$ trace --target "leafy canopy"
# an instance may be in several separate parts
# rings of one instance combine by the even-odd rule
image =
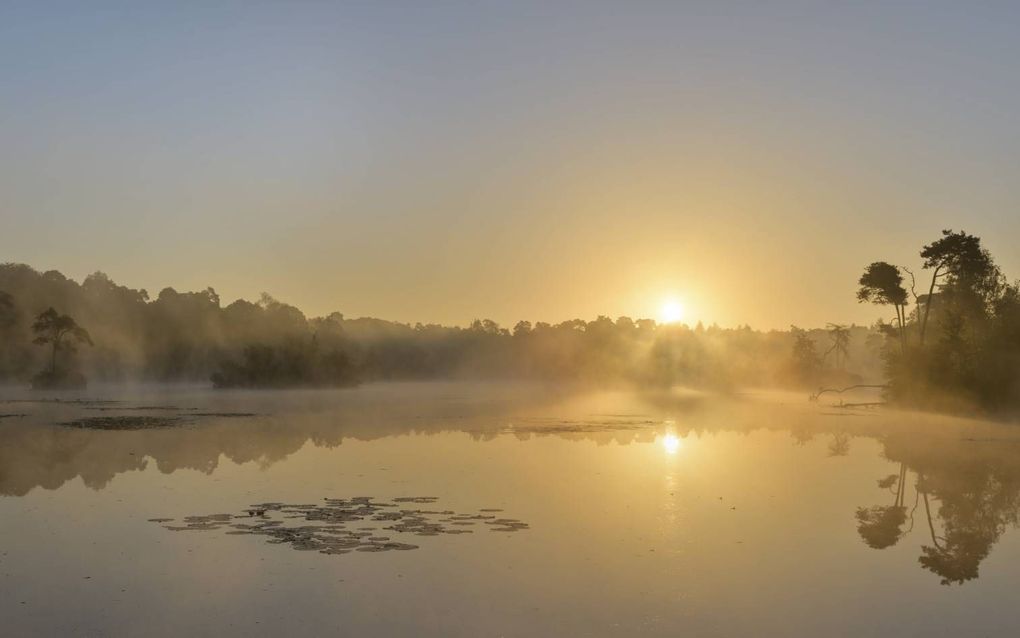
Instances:
[[[75,343],[85,343],[89,345],[93,345],[92,339],[87,331],[76,323],[72,317],[59,314],[52,306],[35,318],[32,329],[36,336],[32,343],[40,345],[53,344],[55,348],[62,348],[73,352]],[[70,338],[66,342],[65,338]]]
[[[865,269],[858,282],[860,287],[857,293],[858,300],[863,303],[867,302],[885,305],[905,305],[907,298],[907,292],[902,284],[903,279],[898,267],[886,262],[874,262]]]

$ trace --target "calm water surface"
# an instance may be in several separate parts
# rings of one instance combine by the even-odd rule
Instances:
[[[1008,426],[925,415],[845,409],[808,403],[803,396],[554,392],[526,386],[467,384],[391,384],[339,391],[221,392],[192,388],[101,388],[53,402],[11,389],[0,394],[0,619],[4,636],[53,635],[655,636],[1014,636],[1020,632],[1020,430]],[[269,528],[303,528],[303,532],[266,532]]]

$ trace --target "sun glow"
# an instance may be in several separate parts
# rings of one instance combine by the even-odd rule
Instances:
[[[682,439],[674,433],[668,433],[661,438],[661,443],[666,453],[672,455],[677,453],[682,448]]]
[[[683,320],[685,315],[685,310],[683,305],[675,299],[667,299],[660,308],[659,317],[660,322],[666,324],[677,323]]]

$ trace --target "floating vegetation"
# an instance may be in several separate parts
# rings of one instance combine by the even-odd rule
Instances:
[[[176,406],[150,405],[145,405],[141,406],[89,406],[85,408],[94,411],[173,411],[196,410],[197,408],[190,407],[188,408],[183,408]]]
[[[0,413],[0,420],[11,418],[19,418],[27,416],[23,413]]]
[[[216,514],[184,517],[179,524],[168,518],[154,518],[148,520],[163,524],[170,531],[199,531],[222,530],[231,535],[264,535],[270,544],[288,544],[296,551],[315,551],[329,555],[363,552],[404,551],[418,549],[419,545],[393,540],[394,536],[402,534],[420,537],[473,533],[469,526],[482,525],[495,532],[514,532],[529,529],[529,525],[516,519],[500,518],[486,513],[462,514],[447,510],[402,509],[401,504],[430,504],[438,501],[436,497],[398,497],[389,502],[376,501],[366,495],[346,499],[324,498],[324,504],[287,504],[276,502],[254,504],[244,509],[241,514]],[[289,525],[279,519],[301,519],[307,524]],[[502,511],[488,507],[478,512]]]
[[[87,429],[108,430],[130,430],[153,429],[177,425],[183,420],[179,417],[164,417],[132,415],[130,416],[116,416],[88,417],[60,423],[63,426]]]
[[[561,434],[565,433],[582,434],[609,433],[627,431],[644,431],[661,426],[662,422],[649,419],[597,419],[575,420],[551,418],[521,418],[500,431],[504,433],[529,434]]]
[[[194,417],[204,417],[227,418],[239,418],[260,416],[260,414],[248,412],[195,412],[187,416]]]
[[[16,403],[39,404],[64,404],[86,406],[99,406],[123,403],[123,401],[118,400],[96,399],[72,399],[50,398],[35,398],[31,399],[6,399],[0,400],[0,403],[9,404]]]
[[[515,519],[500,518],[488,522],[489,525],[494,525],[489,529],[496,532],[513,532],[529,528],[528,524],[522,522]]]
[[[84,409],[103,412],[114,411],[158,412],[188,412],[182,417],[209,417],[226,418],[249,417],[260,416],[259,414],[250,412],[197,412],[198,408],[193,407],[163,406],[89,406]]]
[[[58,425],[70,427],[101,430],[131,430],[154,429],[184,424],[200,418],[235,418],[260,416],[254,413],[242,412],[191,412],[184,415],[163,416],[141,415],[128,415],[85,417],[74,420],[62,422]]]

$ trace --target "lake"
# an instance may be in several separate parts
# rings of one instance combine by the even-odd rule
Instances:
[[[1020,429],[981,421],[809,402],[804,394],[754,393],[718,396],[688,392],[600,392],[485,383],[394,383],[331,391],[221,391],[181,386],[100,387],[67,396],[0,390],[0,616],[5,636],[55,635],[648,636],[1012,636],[1020,632]]]

